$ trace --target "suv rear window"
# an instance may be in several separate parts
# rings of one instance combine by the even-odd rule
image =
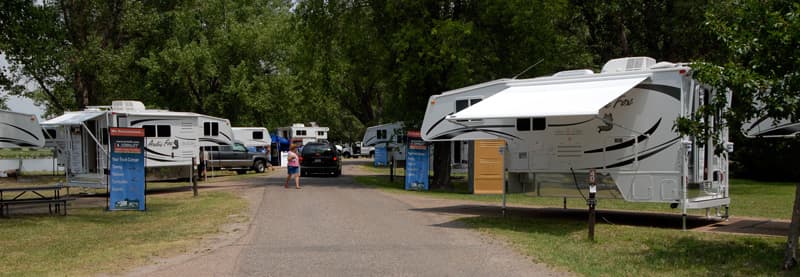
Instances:
[[[333,154],[333,151],[331,146],[330,145],[322,144],[308,144],[303,147],[302,153],[305,154],[310,154],[319,153],[323,155],[329,155]]]

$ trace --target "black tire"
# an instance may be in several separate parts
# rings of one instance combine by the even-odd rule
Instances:
[[[266,167],[264,161],[259,160],[255,162],[253,168],[254,169],[256,173],[263,173],[266,171]]]
[[[351,159],[351,154],[349,152],[345,152],[343,155],[344,157],[349,159],[350,157]]]
[[[241,170],[236,170],[237,174],[241,174],[240,175],[248,173],[247,172],[247,170],[239,169]]]
[[[300,176],[304,177],[308,175],[308,172],[304,170],[301,169],[300,172]]]
[[[334,177],[337,177],[341,175],[341,169],[339,169],[334,172]]]

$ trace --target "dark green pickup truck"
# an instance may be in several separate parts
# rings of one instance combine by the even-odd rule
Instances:
[[[253,170],[258,173],[263,173],[266,169],[267,161],[267,157],[266,153],[260,152],[251,152],[243,145],[239,143],[234,143],[233,145],[225,146],[205,146],[201,147],[201,158],[206,158],[206,170],[234,170],[240,174],[244,174],[249,170]]]

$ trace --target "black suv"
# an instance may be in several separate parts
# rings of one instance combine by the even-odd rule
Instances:
[[[300,172],[303,177],[313,173],[325,173],[332,174],[335,176],[341,175],[342,168],[340,155],[333,144],[318,142],[314,142],[306,144],[302,147],[302,151],[300,159]]]

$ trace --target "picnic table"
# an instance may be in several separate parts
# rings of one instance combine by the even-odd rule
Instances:
[[[10,188],[0,188],[0,216],[6,217],[9,216],[10,206],[14,205],[31,204],[48,204],[48,208],[49,214],[59,214],[66,215],[67,211],[67,202],[75,199],[69,196],[69,187],[59,184],[56,185],[48,186],[14,187]],[[61,191],[66,189],[66,195],[62,195]]]

